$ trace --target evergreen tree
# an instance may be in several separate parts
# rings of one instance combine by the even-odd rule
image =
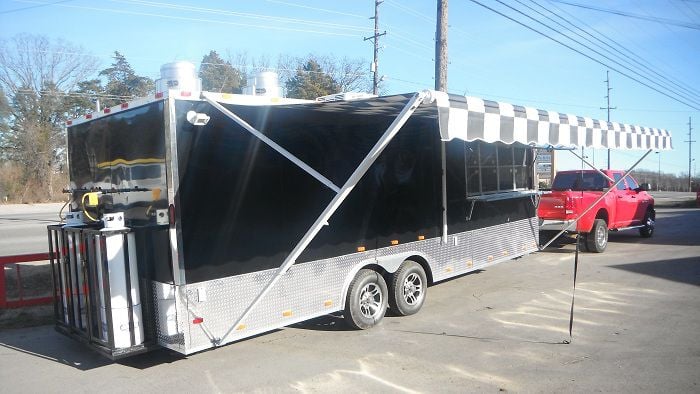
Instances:
[[[227,93],[241,93],[242,89],[245,85],[245,80],[242,72],[238,69],[233,67],[228,61],[224,61],[217,52],[213,50],[203,57],[200,67],[199,76],[202,81],[202,90],[209,91]]]
[[[292,98],[307,99],[311,100],[321,96],[337,93],[341,90],[338,83],[329,75],[323,71],[317,61],[313,59],[309,59],[303,66],[298,67],[294,77],[290,78],[286,84],[287,92],[287,96]]]
[[[154,81],[147,77],[140,76],[136,74],[124,56],[120,52],[115,51],[113,64],[99,73],[99,77],[105,77],[107,81],[104,91],[104,95],[112,97],[105,97],[103,107],[113,106],[125,101],[128,101],[134,98],[146,96],[154,91],[155,86]]]

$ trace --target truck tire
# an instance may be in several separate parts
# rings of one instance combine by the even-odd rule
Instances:
[[[393,312],[400,316],[405,316],[417,313],[421,308],[425,300],[427,287],[427,276],[422,266],[414,261],[406,260],[401,265],[397,271],[393,274],[390,286],[390,291],[389,304]]]
[[[639,229],[641,237],[647,238],[652,237],[654,231],[655,223],[654,216],[651,210],[647,210],[643,222],[643,227]]]
[[[356,275],[350,284],[348,290],[344,315],[346,322],[352,327],[359,329],[368,329],[379,323],[385,315],[387,308],[387,304],[388,292],[386,283],[381,274],[369,269],[361,269]]]
[[[590,232],[586,236],[586,247],[588,251],[596,253],[602,253],[606,248],[608,241],[608,234],[607,223],[602,219],[595,219],[593,226]]]

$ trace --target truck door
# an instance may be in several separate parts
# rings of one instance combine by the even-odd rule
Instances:
[[[612,227],[618,228],[630,226],[635,214],[637,204],[636,191],[630,190],[625,180],[624,180],[618,184],[614,192],[616,196],[616,212],[615,216],[612,220]],[[615,172],[612,176],[616,182],[621,178],[623,174],[619,172]]]

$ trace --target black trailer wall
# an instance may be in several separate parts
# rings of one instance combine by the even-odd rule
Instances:
[[[199,102],[178,101],[176,105],[178,152],[180,179],[177,211],[180,216],[186,280],[191,283],[278,267],[291,250],[334,196],[332,191],[207,104]],[[304,262],[353,253],[362,245],[368,250],[391,245],[390,241],[408,242],[416,240],[418,236],[433,237],[438,235],[440,218],[440,143],[435,118],[412,117],[391,143],[344,203],[298,260]],[[343,184],[397,115],[357,116],[351,113],[328,112],[297,108],[228,106],[232,111],[339,186]],[[189,109],[207,113],[212,118],[205,127],[193,127],[183,118]]]

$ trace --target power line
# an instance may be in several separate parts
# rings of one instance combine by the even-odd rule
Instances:
[[[541,31],[536,29],[505,14],[476,0],[468,0],[497,14],[518,24],[543,36],[595,62],[611,69],[629,78],[634,81],[655,91],[665,96],[696,110],[700,110],[700,105],[688,103],[663,91],[621,71],[617,68],[611,66],[555,38]]]
[[[680,84],[653,69],[653,66],[641,56],[635,53],[616,41],[610,37],[604,34],[572,15],[567,13],[570,16],[577,20],[589,29],[587,30],[582,28],[574,23],[542,5],[534,0],[530,1],[578,30],[594,39],[610,49],[603,48],[601,45],[597,44],[572,30],[555,21],[554,22],[600,48],[611,54],[619,54],[619,51],[609,44],[606,40],[615,44],[625,52],[637,60],[639,64],[633,64],[639,69],[644,69],[681,89],[687,94],[696,95],[700,95],[700,92],[686,86]],[[590,33],[588,30],[592,30],[605,39],[604,40]],[[542,16],[546,16],[538,12]]]
[[[697,105],[700,105],[700,99],[691,97],[684,93],[679,92],[662,84],[646,75],[644,75],[628,66],[592,48],[585,44],[542,22],[525,13],[518,9],[504,3],[500,0],[495,0],[508,8],[517,12],[559,34],[578,44],[600,56],[618,65],[642,78],[644,78],[657,85],[671,92],[676,95]],[[552,20],[548,16],[547,19]]]
[[[671,25],[692,29],[700,30],[700,24],[689,22],[679,21],[666,18],[648,16],[646,15],[635,14],[617,10],[587,5],[560,0],[550,0],[555,2],[572,6],[596,11],[613,14],[626,17],[649,21],[662,24]]]

